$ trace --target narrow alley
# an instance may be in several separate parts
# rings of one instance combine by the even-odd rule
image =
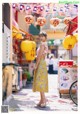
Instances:
[[[77,108],[74,103],[70,100],[69,95],[63,95],[61,99],[59,96],[58,85],[57,86],[58,76],[56,75],[48,75],[49,81],[49,91],[50,92],[46,93],[47,101],[48,99],[47,106],[46,108],[41,108],[36,106],[37,102],[38,104],[39,98],[39,94],[38,92],[34,93],[32,90],[32,86],[31,82],[30,84],[27,84],[26,88],[25,88],[21,90],[17,93],[17,92],[13,94],[12,93],[12,98],[9,102],[9,110],[12,111],[28,111],[26,110],[34,111],[38,111],[36,110],[42,111],[40,110],[49,111],[69,111],[74,110],[75,112],[75,107],[77,111]]]

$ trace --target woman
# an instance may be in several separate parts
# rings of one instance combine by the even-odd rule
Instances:
[[[37,56],[35,68],[35,73],[33,83],[33,90],[34,92],[39,91],[40,93],[40,103],[39,101],[38,106],[43,107],[47,106],[46,105],[45,91],[46,92],[48,92],[48,76],[46,63],[45,58],[48,51],[48,48],[46,40],[47,40],[47,34],[42,32],[42,34],[41,32],[39,36],[41,40],[41,42],[40,46],[37,50]]]

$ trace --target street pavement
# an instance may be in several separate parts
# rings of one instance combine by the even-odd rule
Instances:
[[[40,96],[39,92],[33,92],[32,89],[32,84],[30,83],[29,82],[26,86],[26,88],[24,88],[17,92],[12,94],[12,98],[9,102],[9,104],[8,102],[10,112],[15,111],[30,111],[28,110],[33,111],[76,111],[78,110],[77,107],[72,101],[69,97],[69,95],[62,95],[62,98],[60,98],[58,88],[58,75],[48,75],[49,85],[49,91],[47,94],[46,92],[47,104],[46,108],[41,108],[36,106],[37,103],[39,102]]]

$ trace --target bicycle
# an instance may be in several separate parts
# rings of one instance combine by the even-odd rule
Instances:
[[[70,97],[74,104],[75,103],[77,105],[78,105],[78,101],[77,97],[78,99],[77,93],[78,95],[78,88],[77,83],[78,81],[77,80],[73,82],[70,87],[69,92]]]

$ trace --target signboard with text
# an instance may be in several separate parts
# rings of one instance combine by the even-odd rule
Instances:
[[[59,87],[59,91],[62,93],[69,93],[69,89],[71,85],[77,78],[77,66],[74,67],[73,65],[73,61],[59,61],[59,74],[58,72],[59,78],[58,77]]]

